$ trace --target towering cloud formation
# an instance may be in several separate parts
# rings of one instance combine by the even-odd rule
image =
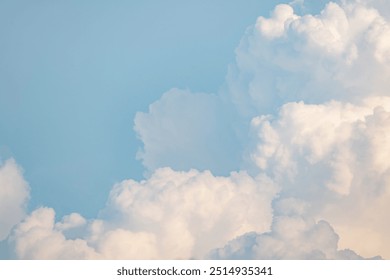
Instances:
[[[311,203],[311,218],[329,220],[341,237],[341,246],[353,248],[365,256],[379,253],[389,257],[390,247],[386,239],[390,232],[384,217],[390,209],[386,205],[390,200],[389,193],[390,189],[389,172],[390,140],[388,130],[390,123],[389,115],[390,47],[390,24],[378,12],[362,3],[351,1],[340,5],[330,2],[319,15],[297,16],[288,5],[278,5],[270,19],[259,18],[251,34],[245,37],[237,50],[237,64],[231,68],[228,80],[229,92],[241,115],[251,120],[252,146],[246,154],[250,167],[254,162],[255,172],[264,172],[273,178],[282,189],[281,197],[295,197]],[[371,239],[367,244],[360,241],[365,237]]]
[[[241,165],[253,175],[266,173],[281,188],[280,197],[284,198],[293,197],[308,203],[310,210],[303,215],[305,220],[327,219],[341,234],[341,246],[355,248],[364,255],[374,255],[379,253],[389,257],[390,248],[385,239],[389,232],[384,216],[388,211],[385,201],[389,201],[388,160],[390,155],[388,129],[390,74],[390,25],[382,13],[375,9],[385,5],[379,1],[345,1],[340,4],[329,2],[319,15],[296,15],[290,5],[278,5],[269,18],[260,17],[243,38],[236,52],[236,63],[229,67],[225,90],[220,93],[219,106],[229,108],[230,120],[237,141],[241,143],[243,157]],[[368,245],[359,241],[364,235],[372,238]],[[171,106],[175,104],[180,108],[180,103],[172,101]],[[342,257],[335,254],[327,257]],[[247,138],[248,130],[251,137]]]
[[[138,113],[135,119],[135,129],[144,146],[139,155],[151,175],[149,179],[139,182],[128,180],[113,187],[106,207],[96,219],[89,221],[75,213],[56,223],[53,209],[39,208],[17,226],[11,238],[19,258],[213,258],[352,259],[380,255],[390,259],[390,227],[387,215],[390,209],[390,96],[390,25],[386,15],[375,9],[386,3],[367,1],[330,2],[319,15],[297,15],[289,4],[277,5],[270,18],[260,17],[246,33],[236,51],[236,63],[230,66],[223,89],[217,96],[173,89],[151,105],[147,113]],[[211,172],[225,176],[215,177]],[[228,173],[239,168],[243,171]],[[188,170],[193,167],[202,171]]]

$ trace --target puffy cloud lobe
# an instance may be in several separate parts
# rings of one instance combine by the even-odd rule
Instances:
[[[353,251],[348,249],[340,250],[338,248],[339,237],[329,223],[323,220],[317,222],[311,218],[305,218],[308,204],[298,199],[289,198],[275,201],[275,209],[276,213],[272,224],[271,231],[260,234],[258,233],[248,233],[233,240],[224,247],[213,251],[210,255],[211,258],[226,259],[363,259],[358,255]]]
[[[200,93],[192,93],[186,90],[172,89],[167,92],[157,101],[150,105],[147,113],[137,112],[134,122],[134,128],[143,143],[143,150],[139,152],[138,156],[149,171],[168,166],[174,169],[185,170],[192,168],[203,170],[212,170],[215,174],[228,175],[230,171],[238,168],[239,155],[237,147],[237,141],[229,121],[230,117],[221,99],[215,95]]]
[[[119,228],[108,230],[103,230],[103,221],[99,220],[94,220],[86,227],[77,227],[78,233],[70,237],[67,230],[55,223],[55,211],[50,208],[39,208],[30,214],[16,229],[10,239],[10,241],[14,246],[17,257],[21,259],[136,259],[146,259],[157,258],[155,238],[152,234],[146,233],[133,232]]]
[[[260,171],[266,173],[282,186],[281,197],[293,196],[310,202],[312,217],[325,218],[338,230],[342,230],[342,245],[351,247],[366,255],[373,255],[379,252],[384,256],[388,256],[390,248],[385,239],[390,233],[385,216],[390,210],[388,203],[390,199],[390,165],[388,161],[390,154],[390,97],[364,99],[359,106],[335,101],[319,105],[310,105],[302,103],[290,103],[283,106],[276,117],[258,117],[253,119],[252,125],[255,147],[249,155]],[[363,245],[352,237],[356,232],[367,232],[368,227],[371,235],[380,242]]]
[[[249,231],[263,232],[269,229],[272,217],[271,201],[276,192],[276,188],[268,178],[261,176],[255,179],[249,176],[244,172],[232,173],[230,177],[215,177],[209,172],[201,172],[194,170],[187,172],[177,172],[166,168],[157,170],[150,179],[140,182],[130,180],[122,182],[113,188],[106,208],[103,212],[101,219],[93,220],[76,236],[68,238],[68,230],[84,226],[84,219],[75,213],[64,218],[62,222],[54,223],[54,210],[44,208],[36,210],[16,229],[13,238],[18,256],[22,258],[124,258],[134,259],[151,258],[174,259],[203,258],[209,251],[217,246],[222,246],[230,240]]]
[[[85,240],[79,239],[74,239],[67,240],[61,230],[61,225],[56,229],[55,222],[55,213],[53,209],[49,208],[39,208],[33,212],[21,223],[17,227],[10,240],[14,243],[16,253],[19,258],[26,259],[90,259],[96,257],[96,253],[90,248]]]
[[[237,107],[240,114],[248,120],[260,114],[276,113],[279,107],[288,102],[296,102],[300,101],[317,104],[336,99],[344,101],[356,102],[365,97],[376,95],[388,95],[387,90],[390,86],[390,77],[389,44],[390,40],[389,23],[377,11],[362,4],[346,5],[340,5],[330,2],[319,15],[310,15],[299,16],[295,14],[290,6],[285,4],[277,6],[271,17],[267,18],[260,17],[247,35],[243,37],[239,46],[236,50],[236,63],[230,67],[227,79],[227,95]]]
[[[358,4],[367,6],[375,9],[383,16],[387,19],[390,19],[390,4],[388,1],[382,0],[341,0],[340,2],[344,4],[345,5],[350,5],[352,6]]]
[[[80,214],[76,213],[72,213],[71,215],[64,216],[61,222],[56,223],[55,227],[60,230],[62,231],[67,230],[85,225],[86,221]]]
[[[270,19],[268,19],[261,17],[258,20],[256,25],[261,31],[264,36],[271,39],[276,38],[282,36],[285,32],[285,28],[294,20],[298,18],[298,16],[294,14],[293,8],[290,5],[282,4],[276,7]]]
[[[25,208],[29,195],[29,187],[27,183],[24,179],[20,168],[13,159],[9,159],[4,163],[0,165],[0,241],[5,239],[8,235],[13,226],[21,221],[25,214]]]
[[[306,220],[299,216],[295,217],[281,217],[276,217],[273,224],[272,232],[263,234],[249,233],[231,241],[223,248],[213,251],[210,256],[211,258],[222,259],[274,259],[278,260],[289,259],[304,259],[308,260],[313,259],[363,259],[351,250],[337,250],[338,236],[330,225],[325,221],[314,222],[313,220]]]

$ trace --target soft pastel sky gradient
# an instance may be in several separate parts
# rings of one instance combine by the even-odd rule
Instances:
[[[41,259],[232,259],[339,259],[390,258],[389,226],[390,196],[390,3],[382,0],[327,0],[167,1],[54,1],[0,0],[0,258]]]
[[[55,207],[59,215],[77,211],[89,217],[94,215],[104,204],[112,184],[127,178],[141,179],[144,169],[135,156],[140,145],[133,130],[133,121],[136,111],[147,111],[147,106],[172,87],[189,88],[194,91],[216,92],[224,80],[227,65],[234,60],[234,50],[246,28],[260,15],[267,15],[278,1],[180,1],[47,1],[1,0],[0,5],[0,154],[2,161],[13,156],[25,171],[25,177],[32,187],[30,209],[43,205]]]

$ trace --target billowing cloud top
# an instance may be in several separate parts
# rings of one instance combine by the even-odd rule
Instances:
[[[270,18],[259,18],[249,34],[243,38],[237,50],[237,63],[229,69],[228,83],[230,96],[239,109],[241,114],[252,117],[263,113],[274,113],[282,105],[288,102],[304,101],[306,103],[321,103],[335,99],[342,101],[358,102],[362,97],[384,95],[388,95],[389,81],[390,45],[389,41],[390,31],[390,25],[376,10],[359,3],[340,5],[330,2],[319,15],[311,15],[297,16],[289,5],[280,5],[276,7]]]
[[[276,7],[269,18],[261,17],[247,31],[236,50],[236,62],[229,66],[226,81],[218,94],[192,93],[188,90],[172,89],[149,107],[149,112],[136,114],[134,129],[144,145],[139,155],[150,176],[142,182],[127,180],[113,186],[106,206],[96,219],[87,220],[75,212],[56,223],[54,209],[42,207],[34,211],[19,224],[22,214],[8,222],[3,238],[8,235],[11,227],[17,224],[8,240],[19,258],[138,258],[169,259],[176,258],[343,259],[357,259],[379,255],[390,259],[390,226],[387,215],[390,209],[390,26],[388,15],[381,12],[383,1],[342,1],[328,3],[319,14],[297,15],[291,5],[283,4]],[[5,174],[7,163],[0,171],[0,185],[18,192],[17,206],[27,198],[24,179],[10,180]]]

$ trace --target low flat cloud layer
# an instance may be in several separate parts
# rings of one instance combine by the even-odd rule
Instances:
[[[143,145],[137,157],[144,163],[148,176],[144,181],[125,180],[112,188],[105,208],[93,219],[87,220],[76,212],[56,220],[54,209],[43,207],[36,209],[22,221],[29,188],[14,160],[8,161],[0,168],[0,201],[14,201],[5,208],[16,207],[12,218],[0,215],[1,227],[0,238],[7,239],[16,256],[23,259],[200,259],[204,258],[243,259],[358,259],[379,256],[390,259],[390,228],[387,215],[390,209],[390,22],[384,1],[332,1],[318,14],[300,15],[294,11],[294,5],[282,4],[277,6],[269,17],[260,17],[247,30],[236,50],[236,60],[228,69],[226,80],[217,94],[193,93],[189,90],[172,89],[134,118],[134,129]]]

